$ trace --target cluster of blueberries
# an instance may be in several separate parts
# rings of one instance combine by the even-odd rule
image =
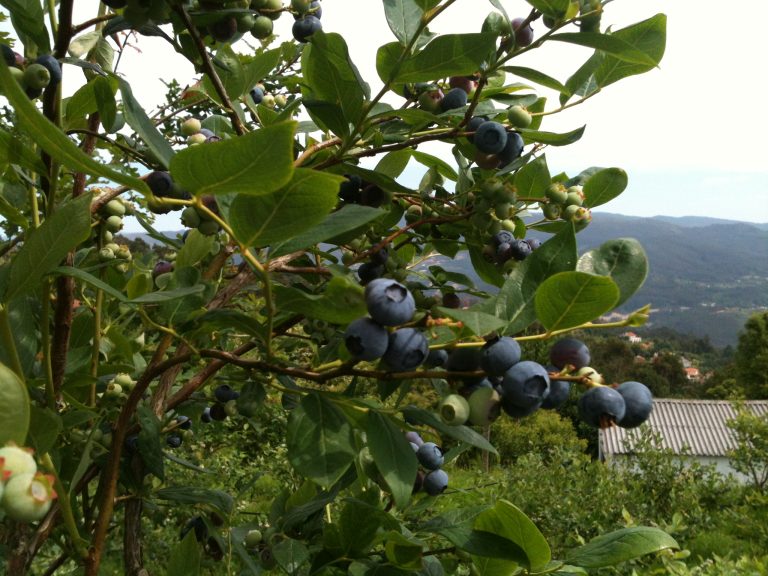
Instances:
[[[235,416],[238,412],[237,405],[237,401],[241,394],[226,384],[221,384],[214,389],[214,398],[215,402],[205,408],[201,415],[201,421],[204,423],[209,423],[213,421],[223,421],[229,416]]]
[[[47,86],[56,86],[61,82],[62,72],[59,61],[50,54],[40,55],[33,61],[29,62],[20,54],[16,52],[9,46],[5,44],[0,44],[3,57],[13,77],[24,90],[30,99],[35,99],[39,97]]]
[[[591,219],[591,213],[589,209],[583,206],[585,199],[582,187],[577,185],[568,187],[559,182],[554,182],[549,185],[545,191],[547,202],[541,204],[542,211],[545,217],[550,220],[555,220],[560,218],[577,223],[588,223]]]
[[[448,486],[449,476],[442,468],[444,461],[442,449],[433,442],[425,442],[417,431],[409,431],[404,434],[415,452],[422,470],[418,471],[414,485],[413,494],[422,490],[431,496],[436,496],[444,492]]]
[[[518,418],[530,415],[540,408],[554,409],[559,407],[569,398],[573,379],[590,386],[579,398],[578,405],[580,418],[591,426],[606,427],[614,424],[627,428],[639,426],[648,418],[652,409],[652,394],[644,384],[632,381],[624,383],[615,388],[605,385],[599,373],[589,366],[590,356],[587,346],[576,338],[564,338],[557,341],[550,350],[550,365],[544,366],[536,362],[521,359],[521,348],[515,339],[503,336],[490,339],[480,348],[457,348],[444,356],[444,366],[450,372],[483,372],[485,377],[460,378],[457,393],[448,395],[441,403],[439,411],[442,418],[447,424],[460,425],[466,423],[474,425],[487,425],[496,419],[502,410],[511,417]]]
[[[407,288],[394,280],[385,278],[377,278],[367,284],[365,290],[365,300],[369,316],[360,318],[350,323],[344,334],[344,343],[352,359],[356,361],[371,361],[381,359],[388,368],[396,372],[410,371],[421,365],[427,358],[429,351],[427,339],[421,331],[410,327],[401,327],[389,332],[387,328],[400,326],[412,320],[416,307],[413,296]]]
[[[536,238],[516,239],[512,233],[506,230],[501,230],[492,237],[492,243],[483,247],[483,256],[490,262],[502,265],[511,260],[518,261],[523,261],[535,250],[541,246],[541,242]]]

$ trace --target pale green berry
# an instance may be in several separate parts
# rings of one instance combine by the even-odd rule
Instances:
[[[181,125],[181,133],[185,136],[192,136],[198,134],[202,128],[200,120],[196,118],[187,118]]]
[[[52,486],[52,479],[40,473],[25,472],[14,476],[6,483],[2,501],[2,505],[7,516],[14,520],[24,522],[31,522],[39,520],[44,517],[51,507],[52,501],[56,496]]]
[[[0,481],[7,480],[17,474],[26,473],[30,473],[34,474],[37,470],[37,465],[30,451],[14,445],[8,445],[0,449]]]

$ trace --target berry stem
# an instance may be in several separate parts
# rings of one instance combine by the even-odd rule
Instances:
[[[61,513],[65,528],[69,534],[70,539],[79,557],[85,560],[88,556],[88,552],[85,543],[79,532],[72,509],[69,497],[69,493],[61,481],[49,453],[45,452],[41,457],[41,463],[48,473],[52,475],[54,479],[54,488],[57,494],[58,504]]]

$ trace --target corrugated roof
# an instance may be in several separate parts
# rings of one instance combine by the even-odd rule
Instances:
[[[726,456],[728,451],[736,447],[732,434],[725,422],[737,416],[737,406],[729,401],[706,400],[654,399],[652,412],[647,422],[635,430],[642,432],[647,426],[660,435],[662,449],[670,449],[677,453],[684,453],[696,456]],[[632,447],[633,431],[614,426],[599,432],[600,449],[602,457],[633,452]],[[756,414],[763,416],[768,415],[768,401],[747,401],[742,404]]]

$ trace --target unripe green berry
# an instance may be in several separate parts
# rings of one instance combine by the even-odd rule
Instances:
[[[516,226],[516,224],[514,220],[510,219],[505,219],[501,222],[501,226],[503,230],[514,233]]]
[[[37,465],[30,451],[14,445],[8,445],[0,449],[0,484],[17,474],[28,473],[34,474],[37,470]]]
[[[201,219],[199,214],[195,207],[191,206],[187,206],[181,213],[181,221],[183,225],[189,228],[198,228],[201,223]]]
[[[126,212],[126,208],[124,204],[118,199],[112,199],[104,205],[103,209],[103,213],[109,216],[115,216],[120,217],[124,216]]]
[[[122,229],[123,225],[123,219],[118,216],[109,216],[104,222],[106,229],[114,233]]]
[[[187,139],[187,144],[190,146],[199,145],[205,143],[207,139],[205,135],[200,133],[190,135]]]
[[[228,416],[232,417],[237,416],[239,412],[238,413],[237,400],[232,399],[225,403],[224,408],[225,411]]]
[[[254,529],[249,531],[246,535],[245,542],[245,546],[249,548],[254,548],[263,541],[263,536],[261,531],[257,529]]]
[[[276,103],[274,95],[270,94],[265,94],[262,100],[261,104],[267,107],[268,108],[274,108]]]
[[[181,125],[181,133],[185,136],[192,136],[199,133],[202,127],[200,121],[196,118],[187,118]]]
[[[24,85],[29,88],[40,90],[48,86],[51,80],[50,72],[44,65],[37,63],[32,63],[24,70],[23,77]]]
[[[99,252],[99,260],[103,262],[107,262],[115,259],[115,254],[113,250],[107,247],[103,247]]]
[[[2,501],[2,505],[7,516],[14,520],[22,522],[32,522],[42,519],[50,509],[55,493],[52,487],[52,479],[40,473],[31,473],[27,472],[13,477],[6,483]]]
[[[573,186],[569,188],[568,187],[567,192],[566,205],[574,205],[581,206],[585,198],[581,186]]]
[[[219,227],[218,223],[212,220],[201,220],[201,221],[197,228],[200,233],[207,236],[211,236],[216,235],[219,231]]]
[[[272,35],[274,26],[273,19],[262,15],[255,18],[254,23],[250,31],[251,35],[255,38],[261,40],[265,39]]]
[[[465,423],[469,417],[470,412],[470,408],[469,404],[465,398],[458,394],[452,394],[443,399],[438,410],[443,421],[450,425],[461,425]]]
[[[286,96],[282,94],[279,94],[275,96],[275,102],[278,107],[282,108],[286,106],[287,104],[287,100]]]
[[[511,207],[510,203],[506,202],[499,202],[495,205],[494,209],[496,217],[500,219],[500,220],[504,220],[508,218],[510,213]]]
[[[526,109],[518,105],[516,105],[509,108],[507,115],[511,125],[518,128],[526,128],[532,124],[532,116]]]
[[[541,206],[544,217],[549,220],[556,220],[560,218],[562,214],[562,208],[560,204],[547,203],[542,205]]]
[[[566,188],[562,184],[558,182],[553,182],[546,188],[545,192],[545,196],[551,201],[558,204],[563,204],[566,202],[568,193]]]

